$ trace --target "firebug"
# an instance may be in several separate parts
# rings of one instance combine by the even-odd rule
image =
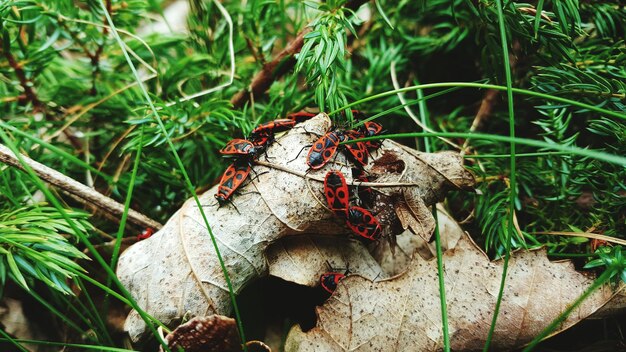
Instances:
[[[346,221],[348,227],[355,233],[360,236],[371,240],[375,240],[379,239],[382,233],[382,229],[378,220],[367,210],[361,207],[353,206],[348,209],[348,215]]]
[[[218,191],[215,197],[218,201],[221,204],[225,203],[232,195],[243,183],[251,171],[251,165],[246,161],[245,162],[237,161],[229,166],[224,173],[219,184]]]
[[[347,184],[342,173],[338,171],[330,171],[325,175],[324,186],[324,192],[329,208],[336,214],[342,217],[346,217],[349,205],[349,193]]]

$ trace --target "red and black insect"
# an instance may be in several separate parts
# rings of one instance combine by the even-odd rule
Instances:
[[[359,164],[363,166],[367,165],[368,161],[368,152],[366,144],[363,142],[357,142],[355,143],[345,144],[344,146],[350,159]],[[344,132],[342,141],[348,141],[358,139],[364,137],[360,132],[352,130]]]
[[[251,167],[248,161],[237,161],[229,166],[224,173],[219,184],[218,191],[215,195],[215,197],[221,205],[222,204],[229,200],[232,195],[243,183],[251,171]]]
[[[349,193],[347,184],[342,173],[338,171],[330,171],[325,175],[324,186],[324,193],[329,207],[336,215],[343,217],[347,217],[347,215],[349,204]]]
[[[254,139],[259,137],[272,135],[279,132],[285,131],[295,126],[297,120],[289,119],[277,119],[258,125],[250,134],[250,138]]]
[[[320,283],[323,289],[332,294],[336,289],[339,281],[346,277],[348,271],[344,272],[346,273],[332,272],[325,273],[320,276]]]
[[[146,239],[150,237],[154,234],[154,230],[151,228],[147,228],[141,232],[142,233],[137,235],[137,240],[141,240]]]
[[[346,221],[348,227],[355,233],[360,236],[371,240],[375,240],[379,239],[382,233],[382,229],[378,220],[367,210],[361,207],[353,206],[348,209],[348,215]]]
[[[274,136],[273,134],[271,135],[262,135],[254,137],[250,137],[251,142],[256,146],[261,147],[265,147],[272,143],[274,140]]]
[[[369,121],[363,124],[363,126],[359,127],[359,131],[362,133],[363,137],[370,137],[378,135],[383,131],[383,126],[375,122]],[[367,141],[365,143],[368,148],[375,149],[381,146],[382,141]]]
[[[229,156],[248,156],[254,158],[264,149],[259,146],[255,146],[252,142],[244,139],[233,139],[227,143],[225,147],[220,150],[220,153]]]
[[[368,206],[366,207],[371,207],[373,204],[374,197],[372,189],[369,187],[357,185],[357,192],[358,198],[362,204]],[[368,182],[370,181],[364,170],[355,167],[351,169],[353,179],[357,180],[361,182]]]
[[[318,139],[311,148],[307,156],[307,164],[313,169],[321,169],[335,154],[340,142],[344,140],[343,131],[331,131]]]
[[[303,122],[315,116],[316,116],[316,114],[303,111],[299,111],[301,112],[292,113],[287,115],[287,119],[293,120],[297,123]]]

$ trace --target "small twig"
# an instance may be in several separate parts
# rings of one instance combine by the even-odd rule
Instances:
[[[323,183],[325,178],[309,175],[308,173],[290,169],[284,166],[258,160],[254,162],[255,164],[282,171],[307,179],[312,180]],[[416,183],[398,182],[387,182],[383,183],[371,182],[364,182],[352,180],[353,181],[345,182],[349,185],[378,188],[391,187],[416,187],[423,186],[422,184],[415,182]]]
[[[2,51],[10,66],[14,71],[18,79],[26,97],[33,105],[35,113],[44,110],[45,105],[40,101],[32,87],[24,71],[22,66],[15,58],[10,51],[6,50],[2,50]],[[0,36],[0,51],[4,46],[3,40]]]
[[[262,64],[260,65],[264,65],[266,64],[266,60],[262,52],[259,52],[252,41],[248,36],[244,35],[248,48],[251,52],[256,62]]]
[[[272,61],[263,65],[263,69],[255,75],[251,82],[250,86],[246,89],[240,91],[230,100],[235,108],[241,108],[249,99],[249,94],[256,96],[260,95],[268,89],[276,78],[282,75],[292,68],[295,64],[294,55],[300,51],[304,43],[304,36],[311,31],[311,27],[305,27],[289,45],[282,50]]]
[[[94,206],[101,210],[113,215],[119,218],[124,212],[124,205],[113,200],[90,188],[75,180],[31,159],[24,155],[21,156],[24,160],[34,171],[40,178],[53,185],[78,198],[82,202],[87,205]],[[128,220],[137,225],[144,228],[148,227],[159,230],[163,225],[156,221],[132,209],[128,209]],[[23,166],[13,152],[5,146],[0,143],[0,162],[24,170]]]
[[[235,108],[241,108],[251,97],[255,97],[265,92],[269,88],[276,78],[281,76],[295,66],[295,60],[294,56],[300,51],[304,43],[304,36],[312,30],[307,26],[298,33],[298,34],[272,61],[263,65],[263,69],[254,76],[249,87],[240,91],[233,96],[231,102]],[[345,7],[355,10],[359,8],[366,0],[353,0],[346,3]]]
[[[90,56],[92,67],[93,65],[92,78],[92,86],[90,94],[95,96],[97,94],[96,83],[97,77],[101,70],[100,67],[100,58],[103,51],[108,33],[108,29],[106,16],[103,16],[103,24],[102,33],[103,41],[98,45],[96,50],[92,56]],[[106,0],[106,10],[110,15],[112,11],[111,0]]]
[[[325,204],[320,200],[313,190],[309,181],[311,180],[309,178],[305,178],[305,182],[307,186],[308,190],[312,197],[316,200],[318,204],[325,208],[327,210],[331,212],[333,212],[333,210],[331,209]]]
[[[108,95],[95,102],[89,104],[83,107],[83,109],[75,115],[69,117],[66,115],[64,119],[66,123],[52,134],[43,138],[44,141],[48,142],[57,137],[73,124],[75,122],[91,110],[119,94],[139,84],[137,81],[131,83],[112,92]],[[158,76],[156,74],[152,74],[142,79],[142,82],[145,82],[154,78]]]

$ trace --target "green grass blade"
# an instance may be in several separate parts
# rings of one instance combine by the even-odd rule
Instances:
[[[504,291],[510,257],[511,247],[511,239],[515,230],[514,226],[516,191],[517,187],[516,182],[516,158],[515,153],[516,149],[515,136],[515,124],[514,107],[512,87],[512,81],[506,30],[502,4],[502,0],[496,0],[499,28],[502,50],[507,92],[507,100],[509,119],[510,155],[509,197],[507,230],[505,240],[505,257],[503,263],[502,274],[496,303],[491,324],[483,350],[488,351],[494,334]]]
[[[402,133],[376,136],[352,140],[348,142],[342,142],[342,144],[349,143],[355,143],[359,141],[378,140],[388,138],[392,139],[401,138],[410,138],[428,136],[438,136],[454,138],[467,138],[509,143],[513,141],[518,145],[526,145],[580,156],[587,157],[615,164],[622,166],[626,166],[626,157],[620,156],[592,149],[587,149],[576,147],[565,146],[532,139],[517,137],[513,138],[506,136],[478,133],[443,132],[431,133],[417,132],[419,133]]]
[[[438,217],[436,205],[435,203],[432,207],[433,216],[435,220],[435,237],[437,257],[438,276],[442,322],[442,327],[444,347],[444,351],[449,352],[450,350],[450,343],[449,328],[447,308],[444,271],[443,262],[443,253],[441,243],[441,238],[439,230]]]
[[[142,150],[144,133],[144,125],[141,125],[139,142],[134,162],[128,189],[124,205],[124,212],[122,213],[114,247],[112,254],[110,265],[111,269],[115,270],[121,247],[123,236],[128,215],[128,211],[130,208],[130,203],[132,199],[133,192]],[[110,280],[107,280],[107,286],[110,286]]]
[[[106,10],[105,4],[100,0],[100,4],[109,25],[112,33],[118,44],[137,82],[146,102],[154,115],[155,119],[161,130],[183,176],[188,190],[192,195],[195,201],[211,239],[213,245],[226,281],[238,326],[238,331],[243,344],[244,350],[246,350],[245,340],[245,336],[238,307],[229,275],[222,257],[216,240],[205,213],[183,164],[171,140],[168,136],[166,129],[159,114],[150,97],[143,83],[140,79],[137,71],[127,51],[124,43],[120,37],[110,15]],[[215,3],[220,7],[219,3]]]
[[[443,82],[439,83],[435,83],[416,85],[388,91],[373,95],[353,102],[333,111],[328,114],[334,114],[342,110],[370,101],[404,92],[414,91],[420,89],[446,88],[449,87],[459,87],[485,89],[492,89],[501,91],[505,91],[508,89],[504,86],[472,82]],[[529,96],[571,105],[582,109],[586,109],[601,114],[608,116],[626,120],[626,114],[601,108],[588,104],[573,100],[529,90],[517,88],[511,88],[511,91],[516,94]]]
[[[7,341],[14,345],[17,349],[23,352],[29,352],[28,350],[21,345],[21,341],[14,339],[3,330],[5,329],[0,329],[0,334],[5,338],[0,338],[0,341]]]
[[[6,338],[0,338],[0,341],[8,341],[18,343],[24,343],[41,345],[54,346],[58,346],[66,348],[68,347],[91,350],[113,352],[136,352],[136,350],[132,350],[120,348],[110,347],[98,345],[78,344],[62,342],[44,341],[40,340],[20,339],[13,339],[8,336],[5,332],[0,329],[0,333]],[[21,349],[22,351],[29,352],[29,351],[25,349]]]

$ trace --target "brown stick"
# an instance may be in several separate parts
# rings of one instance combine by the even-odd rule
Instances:
[[[355,180],[345,182],[349,185],[353,186],[372,187],[376,188],[395,187],[419,187],[423,185],[423,183],[415,182],[387,182],[383,183],[375,182],[364,182]],[[305,179],[312,180],[322,183],[326,180],[322,177],[310,175],[306,172],[297,171],[297,170],[290,169],[282,165],[256,160],[255,164],[278,170],[292,174],[300,177]]]
[[[251,95],[256,96],[265,92],[276,78],[282,75],[292,68],[295,64],[294,56],[302,47],[304,43],[304,36],[311,31],[311,27],[305,27],[289,45],[285,48],[270,62],[265,64],[262,70],[255,75],[249,87],[249,88],[240,91],[230,100],[235,108],[240,108],[248,101]]]
[[[17,62],[15,58],[10,51],[3,51],[5,56],[8,62],[10,67],[14,70],[17,77],[24,91],[24,94],[28,101],[32,103],[34,108],[34,112],[39,112],[43,110],[44,104],[39,100],[30,83],[26,76],[21,64]],[[3,46],[3,41],[0,37],[0,48],[4,47]]]
[[[124,205],[110,198],[105,196],[93,189],[88,187],[77,181],[29,158],[22,154],[21,157],[24,161],[40,178],[70,194],[86,205],[94,206],[99,209],[120,218],[124,211]],[[163,225],[156,221],[134,210],[128,209],[128,220],[132,223],[144,228],[160,229]],[[0,144],[0,162],[24,170],[23,165],[13,152],[4,145]]]
[[[276,78],[281,76],[291,69],[295,64],[294,55],[298,53],[304,44],[304,36],[311,31],[311,27],[306,27],[288,44],[271,62],[264,64],[263,69],[254,76],[249,87],[236,93],[231,100],[234,108],[241,108],[251,97],[255,97],[263,93],[269,88]],[[366,0],[353,0],[346,3],[345,7],[356,11]]]

